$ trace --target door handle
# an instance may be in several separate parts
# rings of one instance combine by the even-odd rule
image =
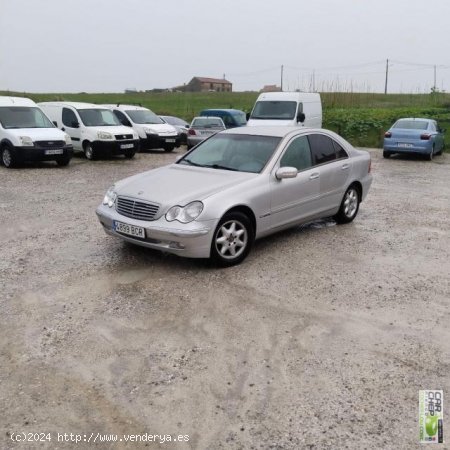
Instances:
[[[310,175],[309,179],[311,180],[319,178],[320,174],[318,173],[314,173]]]
[[[349,164],[345,164],[343,165],[342,165],[341,169],[344,170],[348,169],[350,166]]]

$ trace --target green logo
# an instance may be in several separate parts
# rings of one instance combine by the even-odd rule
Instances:
[[[425,422],[425,426],[428,436],[432,437],[432,436],[436,435],[436,434],[438,430],[438,417],[436,416],[427,416]]]

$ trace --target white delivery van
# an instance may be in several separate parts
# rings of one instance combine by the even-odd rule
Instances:
[[[113,155],[122,154],[128,158],[132,158],[139,147],[139,139],[137,133],[128,127],[122,125],[110,109],[95,104],[75,102],[44,102],[37,104],[57,127],[69,134],[72,140],[75,151],[81,151],[85,153],[87,159],[93,160],[102,154]]]
[[[68,166],[73,153],[72,143],[68,134],[58,130],[33,101],[27,98],[0,96],[0,144],[1,160],[4,165],[9,168],[25,161],[36,161],[49,160],[56,161],[59,166]]]
[[[181,137],[176,128],[166,122],[149,109],[141,106],[119,104],[117,105],[102,105],[111,109],[122,125],[131,127],[136,131],[139,136],[141,150],[146,149],[156,149],[160,148],[168,152],[172,151],[176,147],[180,146]]]
[[[268,92],[259,95],[247,122],[247,126],[270,125],[303,126],[307,127],[322,128],[322,108],[320,94],[316,93],[288,92]]]

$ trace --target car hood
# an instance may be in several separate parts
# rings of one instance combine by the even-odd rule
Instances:
[[[163,208],[178,205],[183,206],[191,201],[198,200],[203,200],[212,195],[252,179],[259,175],[254,173],[229,171],[225,170],[202,168],[174,164],[139,174],[116,183],[116,189],[117,194],[160,204]]]
[[[135,134],[135,133],[132,128],[120,125],[116,126],[91,126],[87,127],[90,131],[99,132],[106,132],[110,133],[114,135],[124,135]]]
[[[139,124],[140,127],[150,129],[156,133],[161,134],[173,134],[177,132],[174,126],[167,124]]]
[[[65,140],[65,133],[57,128],[21,128],[19,129],[7,129],[7,132],[12,135],[18,137],[22,136],[26,136],[30,137],[33,141],[48,140]]]

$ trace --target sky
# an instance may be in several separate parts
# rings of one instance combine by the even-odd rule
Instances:
[[[170,88],[187,83],[194,76],[220,78],[224,76],[233,83],[233,91],[260,90],[264,85],[275,84],[280,85],[283,72],[283,90],[365,92],[384,92],[387,65],[388,69],[388,93],[427,93],[434,87],[450,92],[450,0],[440,0],[195,0],[0,0],[0,90],[36,93],[49,92],[122,92],[126,89],[147,90],[157,88]]]

